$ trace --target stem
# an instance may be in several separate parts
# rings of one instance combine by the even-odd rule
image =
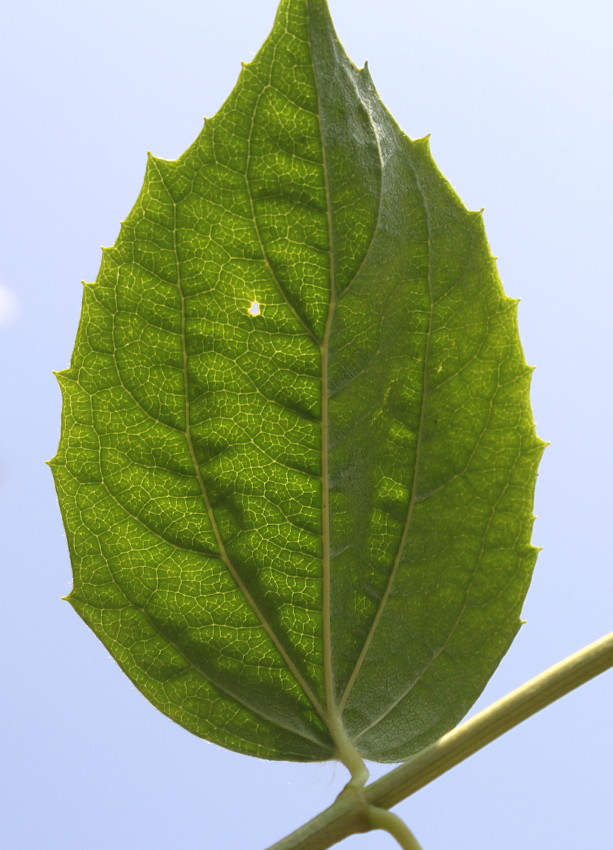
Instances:
[[[613,631],[543,672],[456,728],[404,764],[369,786],[366,793],[369,803],[387,808],[395,805],[531,716],[613,666]]]
[[[368,809],[369,822],[372,829],[378,829],[385,830],[393,836],[401,847],[405,850],[422,850],[414,835],[400,818],[392,812],[371,805]]]
[[[284,839],[268,848],[268,850],[325,850],[352,834],[372,829],[370,807],[388,809],[412,794],[521,722],[613,666],[613,633],[610,633],[542,673],[445,735],[402,765],[364,789],[363,794],[369,805],[365,812],[361,796],[341,793],[334,804]]]

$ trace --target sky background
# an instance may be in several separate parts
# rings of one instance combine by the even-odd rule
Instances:
[[[71,587],[69,561],[49,471],[42,463],[56,452],[61,398],[50,370],[67,367],[80,310],[81,280],[95,279],[102,245],[111,245],[142,184],[146,151],[171,159],[185,150],[233,87],[242,61],[252,58],[272,25],[277,0],[108,0],[102,5],[80,0],[24,0],[5,4],[0,12],[1,49],[0,346],[3,403],[0,419],[0,515],[2,519],[2,691],[0,731],[6,780],[0,798],[0,849],[16,850],[262,850],[331,802],[347,778],[341,766],[271,763],[233,754],[192,736],[160,714],[140,695],[62,597]],[[534,542],[543,548],[524,610],[526,624],[475,708],[482,707],[613,627],[611,388],[613,298],[611,264],[613,115],[611,39],[613,8],[609,0],[329,0],[339,35],[356,64],[368,63],[383,100],[411,138],[430,133],[434,158],[469,208],[485,208],[485,222],[507,293],[522,300],[518,317],[527,360],[534,365],[533,404],[539,435],[552,442],[542,462],[537,494]],[[397,807],[427,850],[612,850],[613,674],[608,673],[546,710]],[[379,832],[346,840],[347,850],[386,850],[397,845]]]

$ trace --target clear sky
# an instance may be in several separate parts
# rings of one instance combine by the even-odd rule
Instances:
[[[74,0],[21,0],[0,10],[1,137],[0,336],[3,400],[0,421],[0,515],[2,519],[2,685],[0,730],[6,779],[0,798],[0,849],[23,850],[261,850],[330,803],[346,779],[341,766],[270,763],[234,754],[199,740],[160,715],[135,689],[61,596],[70,590],[70,566],[49,472],[42,462],[56,453],[60,398],[50,370],[67,366],[80,308],[80,279],[94,280],[100,258],[99,245],[111,245],[142,184],[146,151],[175,159],[198,135],[203,115],[214,115],[236,80],[240,61],[251,59],[272,24],[277,0],[107,0],[103,5]],[[521,298],[519,319],[527,360],[535,365],[533,402],[540,436],[552,442],[540,469],[534,541],[543,548],[523,614],[527,622],[478,704],[483,706],[613,627],[611,388],[613,291],[611,270],[613,107],[611,44],[613,5],[600,0],[329,0],[339,35],[357,65],[367,58],[380,95],[411,137],[432,133],[432,153],[469,208],[485,208],[485,222],[508,295]],[[609,673],[534,718],[398,807],[427,850],[612,850],[613,733],[613,674]],[[383,832],[347,839],[347,849],[382,850],[396,846]]]

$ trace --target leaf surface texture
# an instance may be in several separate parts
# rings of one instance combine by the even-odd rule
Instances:
[[[504,296],[478,213],[468,212],[433,164],[426,140],[410,141],[380,103],[368,72],[350,63],[337,39],[324,0],[282,0],[273,30],[254,61],[244,66],[234,92],[185,154],[174,163],[149,157],[143,189],[113,248],[105,249],[97,283],[85,286],[83,312],[70,368],[59,375],[64,397],[62,438],[53,466],[73,564],[72,604],[151,703],[193,733],[240,752],[273,759],[320,760],[336,756],[340,727],[363,757],[386,762],[405,758],[454,726],[478,696],[515,635],[536,552],[530,543],[534,481],[542,444],[535,436],[528,396],[530,377],[516,331],[516,303]]]

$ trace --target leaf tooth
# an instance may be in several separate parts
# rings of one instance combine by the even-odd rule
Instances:
[[[157,185],[163,190],[173,204],[180,203],[191,190],[191,178],[185,178],[183,166],[193,147],[185,151],[178,159],[165,159],[148,152],[145,174],[145,184],[149,181],[150,187]]]
[[[410,140],[414,147],[415,147],[419,150],[421,150],[431,157],[431,142],[430,144],[431,134],[429,133],[424,136],[417,139],[412,139]]]
[[[172,166],[176,165],[177,161],[163,158],[154,155],[151,151],[147,151],[147,166],[154,165],[159,168],[159,167]]]
[[[106,266],[109,261],[114,263],[114,246],[101,246],[102,259],[98,275],[98,279],[102,279]],[[82,282],[84,286],[90,286],[94,284],[83,281]]]
[[[485,231],[484,218],[485,208],[481,208],[476,210],[472,210],[466,209],[466,213],[471,220],[477,223],[483,229],[483,233],[485,236]],[[495,259],[491,253],[489,257]]]
[[[178,164],[178,160],[171,160],[158,157],[153,154],[149,151],[147,154],[146,171],[146,179],[153,177],[157,181],[161,180],[165,183],[166,178],[172,178],[175,170]]]
[[[64,401],[65,390],[67,389],[67,382],[72,380],[71,377],[71,367],[58,371],[52,369],[52,373],[56,379],[61,392],[63,401]],[[51,459],[44,461],[52,470],[63,465],[59,457],[60,453],[60,448],[59,445],[56,454]]]
[[[374,86],[374,82],[370,71],[369,64],[367,60],[365,60],[363,67],[356,69],[358,74],[363,80],[364,82]]]

